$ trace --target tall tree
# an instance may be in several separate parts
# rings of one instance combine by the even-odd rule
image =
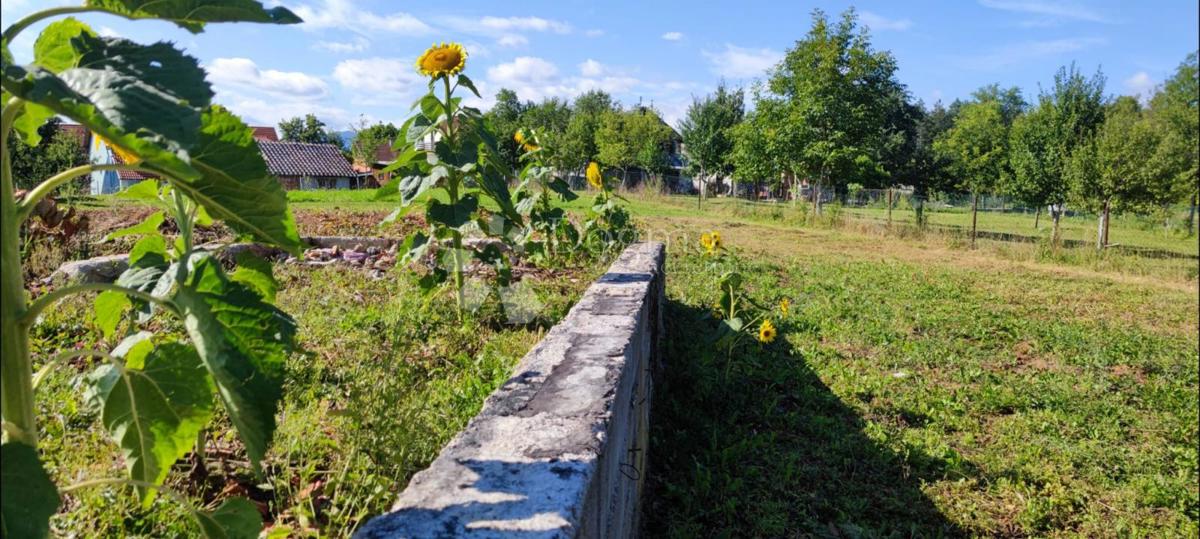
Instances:
[[[896,63],[890,52],[873,50],[867,29],[858,30],[854,9],[849,9],[843,14],[840,22],[832,25],[822,11],[814,10],[811,30],[789,50],[783,60],[770,74],[769,90],[789,103],[788,118],[798,145],[795,160],[799,171],[814,179],[817,187],[814,193],[819,212],[820,189],[846,183],[862,175],[877,173],[880,167],[878,156],[884,143],[886,119],[898,83],[895,78]]]
[[[925,226],[924,204],[930,192],[951,189],[954,184],[954,178],[951,172],[951,160],[946,156],[936,151],[935,142],[953,127],[956,113],[961,106],[961,101],[958,107],[946,108],[938,100],[929,111],[922,111],[917,126],[917,138],[914,149],[912,182],[913,190],[912,204],[918,226]]]
[[[328,144],[334,144],[340,148],[345,146],[339,133],[326,129],[326,124],[313,114],[309,113],[302,118],[295,117],[281,121],[279,127],[283,141]]]
[[[991,191],[1003,173],[1007,155],[1007,137],[1000,104],[994,100],[963,105],[953,127],[935,142],[935,149],[952,160],[954,169],[960,180],[959,187],[972,192],[972,247],[976,241],[978,198],[980,193]]]
[[[598,148],[595,140],[604,114],[616,110],[616,105],[609,94],[601,90],[592,90],[579,95],[573,103],[571,116],[560,144],[560,150],[557,155],[564,162],[564,167],[570,170],[582,170],[590,162],[598,159]]]
[[[1150,103],[1150,115],[1164,131],[1163,152],[1178,152],[1173,173],[1175,191],[1180,200],[1189,199],[1190,205],[1187,226],[1189,236],[1195,233],[1195,218],[1200,195],[1200,154],[1197,150],[1200,146],[1200,72],[1197,52],[1191,52],[1178,67],[1175,74],[1156,92]]]
[[[779,132],[769,122],[761,107],[731,129],[733,147],[729,155],[729,161],[732,165],[734,178],[741,182],[748,182],[755,185],[764,180],[768,181],[779,178],[783,170],[777,155],[772,152],[773,140]]]
[[[498,137],[497,150],[503,162],[507,164],[510,170],[520,170],[520,157],[523,152],[520,146],[513,138],[518,129],[522,128],[520,120],[527,106],[520,101],[515,91],[502,87],[496,94],[496,101],[493,106],[485,115]]]
[[[597,161],[604,166],[620,169],[622,173],[622,186],[627,179],[628,168],[634,166],[634,157],[635,151],[631,140],[628,136],[626,125],[627,115],[620,111],[610,111],[605,113],[600,117],[599,128],[596,133],[595,138],[597,149]]]
[[[1097,249],[1107,247],[1109,223],[1113,213],[1147,208],[1159,201],[1158,195],[1162,192],[1161,183],[1170,176],[1161,168],[1162,162],[1156,159],[1156,152],[1164,134],[1141,112],[1138,102],[1133,97],[1123,96],[1112,104],[1106,114],[1106,119],[1094,136],[1076,147],[1068,161],[1067,171],[1072,199],[1089,209],[1098,213]]]
[[[27,144],[24,137],[9,136],[6,150],[10,157],[15,187],[19,189],[31,189],[40,181],[70,168],[85,164],[88,160],[87,150],[80,139],[73,134],[61,128],[61,123],[58,118],[52,117],[37,129],[41,139],[38,144],[32,146]],[[87,181],[90,176],[84,175],[79,181]]]
[[[1005,126],[1011,126],[1014,122],[1026,109],[1028,105],[1021,94],[1020,87],[1014,86],[1006,89],[1001,88],[998,82],[983,86],[971,94],[975,102],[994,101],[1000,104],[1002,118]]]
[[[657,174],[665,168],[667,151],[672,135],[672,129],[665,124],[654,110],[644,107],[637,107],[628,111],[620,112],[609,112],[603,115],[600,128],[596,135],[596,142],[598,149],[598,161],[605,166],[621,169],[622,173],[622,184],[627,183],[629,168],[638,167],[652,174]]]
[[[730,91],[722,81],[715,93],[694,99],[680,125],[680,133],[688,159],[688,172],[699,178],[700,188],[698,196],[698,206],[704,197],[707,178],[710,174],[727,175],[732,172],[732,165],[730,156],[734,146],[732,130],[744,118],[744,92],[740,89]]]
[[[1009,162],[1012,173],[1003,184],[1002,191],[1022,203],[1036,208],[1035,229],[1042,206],[1051,205],[1061,206],[1065,199],[1067,190],[1061,174],[1057,170],[1057,154],[1060,143],[1056,117],[1056,109],[1050,101],[1042,100],[1037,107],[1016,119],[1009,133]],[[1059,235],[1060,212],[1055,212],[1053,222],[1052,241],[1056,243]]]

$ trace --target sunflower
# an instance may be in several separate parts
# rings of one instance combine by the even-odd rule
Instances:
[[[134,165],[142,161],[141,157],[116,145],[106,138],[94,132],[93,131],[93,136],[110,149],[117,157],[121,164]]]
[[[700,238],[700,245],[704,248],[706,252],[711,253],[713,250],[713,244],[712,235],[709,233],[703,233]]]
[[[722,239],[720,233],[716,231],[711,232],[712,243],[713,245],[712,250],[714,251],[718,250],[722,248]]]
[[[787,298],[783,298],[779,304],[779,308],[783,316],[787,316],[789,312],[790,306],[790,300]]]
[[[758,340],[762,343],[770,343],[774,341],[777,335],[777,331],[775,327],[769,319],[763,321],[758,332]]]
[[[586,170],[586,178],[589,184],[593,186],[594,188],[602,190],[604,186],[603,178],[599,166],[596,162],[590,162]]]
[[[465,67],[465,63],[468,55],[465,49],[459,43],[444,43],[434,44],[419,57],[416,63],[416,68],[420,73],[433,78],[445,75],[452,75],[460,73]]]
[[[514,141],[519,145],[524,145],[526,140],[522,130],[517,130],[513,137]]]

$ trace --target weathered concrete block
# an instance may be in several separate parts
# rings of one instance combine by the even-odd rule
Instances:
[[[627,248],[604,276],[590,286],[576,306],[519,362],[514,376],[486,400],[480,413],[445,448],[429,468],[415,475],[390,512],[368,522],[356,533],[357,538],[500,537],[576,538],[629,537],[637,534],[647,446],[652,385],[651,370],[657,360],[664,286],[664,246],[660,243],[638,243]]]

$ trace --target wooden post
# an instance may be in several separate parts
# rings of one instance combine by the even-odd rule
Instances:
[[[978,194],[974,192],[972,194],[972,222],[971,245],[972,249],[976,247],[977,221]]]
[[[890,228],[892,224],[893,193],[893,190],[890,186],[887,191],[887,219],[888,227]]]

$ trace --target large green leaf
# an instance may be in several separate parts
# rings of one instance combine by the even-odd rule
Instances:
[[[271,262],[254,254],[248,250],[238,252],[235,258],[237,266],[231,276],[232,280],[243,284],[256,291],[267,301],[273,303],[278,289],[278,284],[273,275]]]
[[[155,345],[149,333],[143,332],[127,338],[114,350],[114,355],[123,358],[124,365],[106,364],[99,367],[87,377],[89,402],[101,410],[103,423],[119,446],[132,479],[161,485],[173,463],[193,448],[198,433],[207,424],[212,412],[212,388],[200,358],[192,347],[176,342]],[[155,489],[141,488],[143,502],[146,507],[153,499]]]
[[[142,82],[172,97],[184,100],[189,106],[200,109],[210,105],[213,93],[197,60],[164,41],[145,46],[122,38],[99,38],[84,32],[70,40],[79,56],[77,68],[97,70],[110,70],[135,77]]]
[[[204,537],[211,539],[253,539],[257,538],[263,527],[262,517],[254,505],[246,499],[241,497],[236,497],[225,500],[213,513],[197,512],[196,517],[200,525]]]
[[[132,19],[161,19],[170,21],[194,33],[202,32],[205,22],[252,22],[282,24],[295,24],[303,21],[289,10],[283,7],[264,9],[260,2],[252,0],[87,0],[85,5],[102,9]]]
[[[472,215],[478,207],[478,199],[471,195],[466,195],[454,204],[446,204],[436,200],[430,200],[425,217],[428,221],[440,223],[450,228],[457,229],[470,221]]]
[[[72,17],[61,20],[51,23],[40,33],[34,45],[34,63],[56,73],[78,66],[82,53],[71,41],[81,35],[96,36],[95,32],[87,25]]]
[[[9,442],[0,446],[0,489],[4,494],[0,499],[0,536],[7,538],[43,538],[49,536],[49,518],[57,511],[60,501],[56,487],[41,464],[35,448],[19,442]]]
[[[133,235],[140,235],[158,234],[158,229],[165,220],[165,215],[163,211],[158,211],[149,215],[140,223],[111,232],[103,237],[101,242],[106,242],[118,238]]]
[[[252,235],[258,240],[276,245],[293,252],[300,252],[301,245],[294,219],[287,205],[286,195],[279,181],[269,173],[250,128],[236,116],[219,106],[213,106],[203,113],[199,145],[191,149],[191,165],[203,175],[197,179],[176,179],[172,184],[206,209],[209,214],[222,220],[236,231]]]
[[[275,427],[275,414],[282,392],[285,359],[293,347],[296,325],[289,316],[261,299],[255,291],[230,279],[211,255],[202,254],[193,259],[194,266],[188,277],[173,295],[173,301],[182,313],[188,334],[216,383],[220,397],[247,450],[252,463],[257,471]]]

